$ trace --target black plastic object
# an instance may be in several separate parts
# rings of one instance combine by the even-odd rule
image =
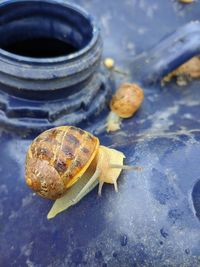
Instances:
[[[46,1],[34,0],[19,1],[5,0],[0,5],[0,119],[0,123],[5,126],[31,130],[41,131],[47,128],[63,124],[77,124],[103,109],[109,92],[109,86],[105,84],[105,79],[101,74],[99,69],[102,51],[102,42],[99,29],[93,19],[86,12],[79,8],[68,4],[63,1],[54,1],[50,0]]]

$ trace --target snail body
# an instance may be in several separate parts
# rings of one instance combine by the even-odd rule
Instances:
[[[65,194],[69,188],[73,186],[78,180],[84,174],[91,164],[95,164],[95,171],[91,178],[78,195],[77,199],[81,198],[96,179],[99,179],[99,193],[100,195],[103,183],[113,183],[117,192],[117,185],[116,181],[122,169],[126,168],[126,166],[113,164],[114,163],[113,159],[115,155],[111,149],[99,145],[99,139],[91,134],[81,129],[71,126],[61,126],[46,131],[42,133],[33,141],[28,150],[26,158],[25,175],[26,182],[29,187],[42,197],[55,200],[59,198]],[[108,176],[109,170],[114,168],[115,169],[119,169],[117,175],[112,175]],[[119,153],[124,154],[118,151],[116,151]]]

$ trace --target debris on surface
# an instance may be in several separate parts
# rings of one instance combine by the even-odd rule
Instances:
[[[198,56],[196,56],[194,57],[170,73],[162,79],[161,83],[162,85],[172,80],[172,78],[176,78],[176,83],[180,86],[184,86],[188,84],[192,79],[195,79],[200,78],[200,57]]]
[[[123,83],[119,88],[113,96],[110,102],[110,107],[111,111],[108,116],[107,119],[107,132],[111,131],[115,131],[119,129],[120,129],[121,118],[128,118],[132,117],[137,110],[138,110],[142,103],[144,98],[144,94],[142,89],[136,84],[127,83]]]

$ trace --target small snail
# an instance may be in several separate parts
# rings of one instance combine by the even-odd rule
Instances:
[[[128,118],[132,116],[138,110],[142,103],[144,98],[144,94],[142,89],[136,84],[127,83],[123,83],[119,88],[113,96],[110,102],[110,107],[111,111],[108,116],[107,121],[107,132],[111,131],[115,131],[119,129],[120,129],[121,118]]]
[[[111,58],[107,58],[104,60],[104,64],[107,69],[113,69],[115,65],[115,61]]]
[[[179,2],[188,4],[194,2],[194,0],[179,0]]]
[[[109,70],[113,72],[115,72],[122,75],[127,76],[128,76],[128,73],[125,71],[115,66],[115,62],[114,59],[110,58],[106,58],[103,62],[104,66]]]
[[[177,85],[181,86],[185,86],[186,85],[193,79],[195,79],[200,78],[200,57],[198,56],[194,56],[196,57],[193,57],[189,60],[171,72],[164,77],[161,82],[161,85],[164,85],[169,82],[174,78],[175,78]]]
[[[113,158],[113,150],[99,145],[99,139],[88,132],[73,126],[61,126],[46,131],[42,133],[33,141],[28,150],[26,158],[25,177],[27,185],[33,189],[36,193],[45,198],[56,200],[65,194],[69,188],[73,186],[86,171],[91,164],[95,164],[95,170],[88,182],[81,190],[74,200],[75,202],[82,197],[94,181],[99,180],[99,194],[101,194],[102,187],[104,183],[109,183],[114,184],[116,192],[117,190],[117,181],[120,171],[115,179],[108,176],[109,170],[113,168],[124,169],[138,169],[138,167],[120,165],[111,163],[112,162],[116,162]],[[117,152],[122,154],[124,158],[124,154],[118,151]]]

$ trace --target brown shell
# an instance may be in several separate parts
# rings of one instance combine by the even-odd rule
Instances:
[[[136,84],[127,83],[123,83],[119,88],[113,96],[111,101],[110,104],[110,109],[120,117],[123,118],[128,118],[130,117],[138,110],[142,103],[144,98],[144,94],[142,89]]]
[[[36,192],[46,198],[55,199],[61,196],[65,192],[67,188],[71,187],[86,170],[94,158],[99,148],[99,139],[87,132],[78,128],[71,126],[61,126],[46,131],[39,135],[31,144],[28,151],[26,161],[26,182]]]

